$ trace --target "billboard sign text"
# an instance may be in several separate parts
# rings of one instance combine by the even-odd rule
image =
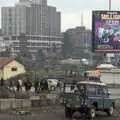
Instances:
[[[92,29],[92,35],[93,33],[92,37],[93,43],[92,41],[93,51],[98,52],[102,52],[106,53],[113,52],[120,52],[120,11],[93,11],[93,15],[92,20],[93,24]]]

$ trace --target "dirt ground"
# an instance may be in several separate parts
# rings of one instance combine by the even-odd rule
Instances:
[[[57,108],[49,108],[39,109],[35,109],[29,110],[30,112],[30,114],[24,115],[18,115],[17,112],[13,111],[3,112],[0,113],[0,120],[72,120],[70,119],[65,118],[64,112],[64,108],[63,107],[59,107]],[[120,112],[116,110],[115,109],[114,114],[112,117],[108,117],[105,113],[98,112],[96,117],[95,120],[120,120]],[[88,119],[82,118],[80,119],[82,120],[86,120]]]

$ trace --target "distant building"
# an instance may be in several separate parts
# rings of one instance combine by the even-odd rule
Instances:
[[[61,28],[61,17],[60,12],[58,12],[56,11],[56,7],[48,6],[47,4],[47,0],[33,0],[30,2],[29,2],[26,0],[20,0],[20,2],[13,7],[2,7],[2,28],[3,32],[7,35],[19,35],[22,33],[29,35],[33,35],[52,36],[60,36]]]
[[[91,51],[92,44],[91,35],[91,30],[84,28],[86,27],[80,26],[82,27],[77,27],[72,29],[68,29],[66,32],[69,36],[69,40],[72,44],[73,48],[73,56],[84,57],[88,57],[86,58],[90,57],[88,56],[90,51]]]
[[[52,50],[54,46],[55,46],[57,50],[55,50],[59,53],[61,52],[62,44],[63,44],[62,41],[57,40],[55,39],[59,39],[62,37],[53,36],[49,37],[49,40],[47,40],[48,38],[47,36],[43,36],[43,40],[41,40],[41,36],[35,36],[37,35],[32,36],[28,35],[25,35],[26,40],[27,42],[27,46],[28,50],[33,56],[33,58],[35,54],[36,56],[36,54],[40,49],[43,50],[44,53],[47,54]],[[11,45],[12,49],[12,52],[13,56],[17,56],[15,55],[20,52],[21,47],[20,36],[12,36],[10,39],[11,42],[12,40],[12,47]]]
[[[61,13],[56,10],[56,7],[48,6],[47,4],[47,0],[21,0],[13,7],[2,7],[2,11],[1,9],[2,15],[2,20],[1,18],[2,24],[2,29],[5,36],[10,36],[11,38],[13,49],[13,53],[17,54],[17,53],[19,50],[19,41],[20,41],[19,37],[21,34],[25,34],[27,36],[28,46],[32,54],[38,51],[38,49],[42,49],[43,47],[43,50],[47,51],[47,48],[51,48],[51,44],[54,43],[57,47],[58,45],[56,44],[60,44],[58,48],[59,49],[62,44],[61,39],[62,41],[61,30]]]
[[[9,40],[9,37],[6,37],[0,36],[0,53],[6,51],[6,48],[10,47],[12,43],[10,42],[13,42]]]
[[[3,78],[5,80],[9,79],[18,75],[23,74],[26,72],[25,69],[24,65],[23,65],[17,61],[11,58],[0,58],[0,79]]]

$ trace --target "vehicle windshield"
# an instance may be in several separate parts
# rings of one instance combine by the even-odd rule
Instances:
[[[101,90],[99,86],[92,85],[86,84],[88,85],[84,84],[81,84],[77,85],[77,86],[79,90],[80,94],[86,94],[88,96],[95,96],[97,94],[101,94]]]

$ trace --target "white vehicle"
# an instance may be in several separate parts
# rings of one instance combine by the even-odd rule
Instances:
[[[47,79],[48,85],[49,90],[55,90],[57,86],[58,82],[58,80],[56,79]]]

